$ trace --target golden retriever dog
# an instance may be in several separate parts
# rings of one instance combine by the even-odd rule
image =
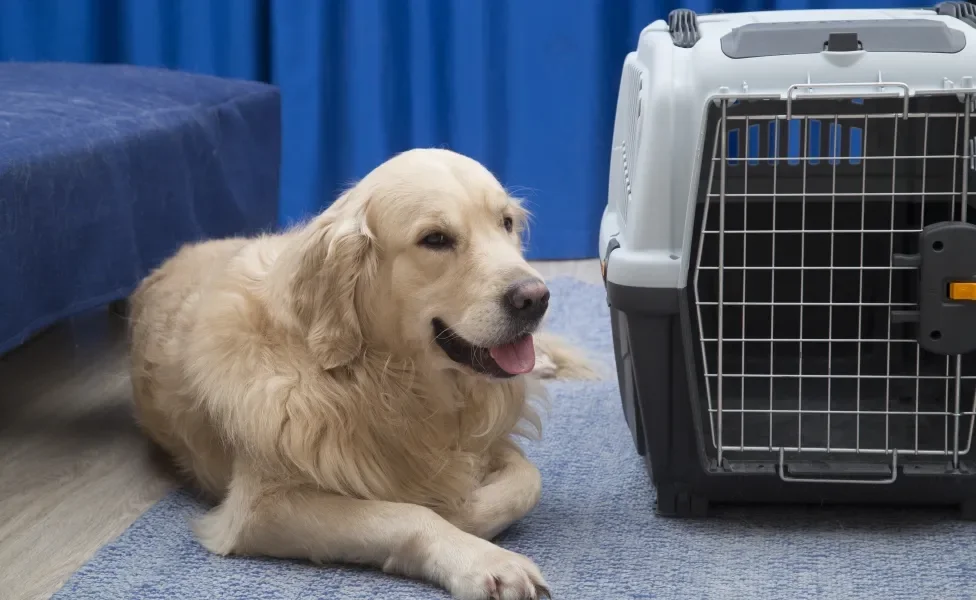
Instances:
[[[458,599],[533,599],[549,595],[543,575],[531,560],[489,541],[534,508],[541,497],[541,476],[516,444],[516,436],[538,433],[540,420],[532,406],[544,393],[540,377],[591,378],[595,372],[582,354],[557,338],[539,332],[550,296],[541,275],[523,258],[521,240],[527,212],[479,162],[447,150],[419,149],[401,153],[379,166],[307,224],[276,235],[189,244],[147,277],[131,298],[132,378],[137,418],[147,434],[217,506],[193,525],[202,545],[216,554],[258,555],[368,565],[442,586]]]

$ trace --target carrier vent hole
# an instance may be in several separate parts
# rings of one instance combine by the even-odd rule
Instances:
[[[825,124],[819,119],[791,119],[787,127],[786,153],[782,152],[781,143],[777,136],[778,121],[750,124],[747,128],[731,127],[727,129],[727,165],[738,168],[745,158],[749,166],[760,165],[760,157],[766,157],[769,165],[773,165],[778,157],[785,158],[784,163],[791,166],[801,165],[805,158],[808,166],[817,166],[823,163],[833,166],[843,163],[854,165],[860,164],[863,157],[863,127],[829,122]]]

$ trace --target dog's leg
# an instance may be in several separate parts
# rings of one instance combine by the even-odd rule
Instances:
[[[258,480],[235,476],[226,499],[198,522],[196,529],[201,544],[217,554],[263,555],[284,558],[308,559],[320,563],[352,563],[380,567],[386,572],[422,579],[440,585],[461,600],[532,600],[549,596],[546,584],[536,565],[529,559],[462,531],[429,509],[416,505],[355,499],[300,488],[267,489]]]
[[[546,332],[540,332],[534,335],[534,340],[536,351],[536,365],[533,374],[542,379],[583,380],[592,380],[599,379],[600,375],[590,360],[585,357],[582,352],[563,339],[553,334]]]
[[[542,487],[541,476],[535,465],[528,461],[513,443],[507,440],[494,449],[493,470],[485,479],[482,486],[468,499],[459,514],[448,518],[460,528],[484,539],[492,539],[527,514],[538,504]]]

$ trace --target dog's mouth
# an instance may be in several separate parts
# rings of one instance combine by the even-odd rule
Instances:
[[[435,318],[432,323],[436,342],[449,358],[459,364],[466,366],[479,373],[500,378],[508,378],[531,372],[535,365],[535,351],[532,333],[522,333],[505,343],[489,347],[480,347],[469,342],[455,332],[440,319]]]

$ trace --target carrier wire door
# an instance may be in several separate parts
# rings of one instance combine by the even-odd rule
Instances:
[[[786,467],[790,459],[824,460],[861,466],[842,480],[886,484],[898,476],[898,464],[931,463],[957,468],[970,457],[976,408],[976,357],[933,353],[919,345],[919,324],[912,321],[920,298],[919,273],[909,258],[919,255],[923,229],[941,222],[973,222],[974,143],[973,95],[943,94],[909,96],[905,93],[876,98],[824,97],[787,101],[738,101],[725,98],[710,109],[708,182],[699,193],[692,281],[701,393],[707,400],[706,430],[720,466],[727,460],[776,460],[782,479],[803,478]]]

